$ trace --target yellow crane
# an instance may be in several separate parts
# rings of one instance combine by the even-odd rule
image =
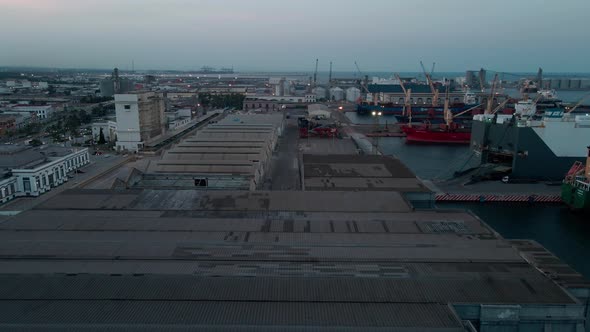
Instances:
[[[431,91],[433,95],[432,102],[432,106],[435,107],[439,104],[438,103],[439,92],[434,85],[433,81],[430,74],[427,73],[422,61],[420,61],[420,64],[422,68],[424,74],[430,87]],[[433,70],[434,68],[434,63],[433,65]]]
[[[588,93],[583,96],[582,97],[573,108],[570,109],[565,112],[567,114],[572,112],[578,108],[582,103],[585,100],[589,97],[590,97],[590,93]]]
[[[411,96],[411,89],[406,89],[405,85],[404,85],[403,81],[397,73],[393,75],[395,76],[395,77],[400,83],[400,85],[404,93],[404,115],[408,114],[410,126],[411,124],[411,104],[410,100]]]
[[[496,91],[496,87],[498,76],[497,72],[494,76],[489,98],[488,97],[487,106],[485,112],[485,114],[492,114],[492,109],[494,96]]]

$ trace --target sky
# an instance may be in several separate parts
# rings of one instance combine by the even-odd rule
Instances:
[[[317,57],[320,62],[320,70],[327,71],[331,60],[335,71],[355,71],[355,60],[363,71],[419,71],[421,59],[428,67],[435,61],[437,71],[460,71],[483,68],[507,72],[534,72],[540,66],[547,72],[590,72],[590,0],[367,0],[361,1],[341,0],[16,0],[0,0],[0,66],[33,66],[63,68],[112,68],[131,69],[132,59],[136,70],[159,69],[194,70],[206,65],[214,67],[233,67],[238,71],[312,71]]]

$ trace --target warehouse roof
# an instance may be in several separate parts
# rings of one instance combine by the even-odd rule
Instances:
[[[482,304],[572,306],[583,309],[569,294],[525,261],[513,247],[472,214],[453,210],[412,211],[398,194],[393,192],[264,192],[172,190],[92,190],[74,189],[49,199],[35,209],[6,219],[0,225],[0,271],[11,271],[0,275],[0,327],[28,329],[51,326],[58,329],[87,327],[89,323],[98,330],[190,328],[236,328],[258,330],[287,330],[293,327],[401,331],[462,331],[461,323],[451,304],[471,305],[478,308]]]
[[[379,191],[424,192],[430,191],[401,161],[392,157],[356,155],[315,155],[307,154],[303,156],[305,184],[307,190],[337,191],[348,190]]]

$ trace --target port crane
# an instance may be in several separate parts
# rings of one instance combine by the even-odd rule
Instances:
[[[332,85],[332,61],[330,61],[329,74],[329,78],[328,85],[331,89]]]
[[[395,76],[395,77],[400,83],[400,85],[404,93],[405,98],[404,99],[405,104],[404,105],[404,115],[408,114],[409,120],[409,124],[411,127],[411,116],[412,118],[411,111],[411,104],[410,100],[411,96],[411,88],[407,89],[404,84],[403,81],[397,73],[393,75]]]
[[[359,73],[361,80],[361,84],[360,84],[362,89],[368,96],[370,93],[368,89],[366,80],[367,79],[363,79],[363,75],[356,61],[354,63],[358,73]],[[375,99],[374,101],[373,99],[373,103],[377,104]]]
[[[315,67],[315,69],[313,77],[313,86],[315,87],[317,85],[317,81],[318,65],[319,59],[316,58]]]
[[[496,86],[498,78],[498,73],[496,73],[493,80],[489,98],[488,98],[487,102],[487,106],[485,112],[485,114],[492,114],[493,99],[496,91]]]
[[[588,94],[583,95],[573,108],[570,109],[565,112],[567,114],[572,112],[578,108],[582,103],[585,100],[589,97],[590,97],[590,93],[586,93]]]
[[[420,61],[420,64],[422,68],[424,74],[430,87],[431,91],[433,95],[432,102],[432,106],[434,107],[438,106],[439,91],[435,87],[431,77],[432,76],[427,73],[422,61]],[[436,63],[433,63],[433,70],[434,68],[434,64]]]

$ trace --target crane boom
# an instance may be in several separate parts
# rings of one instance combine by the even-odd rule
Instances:
[[[315,69],[313,79],[313,85],[316,86],[317,84],[317,78],[318,68],[318,64],[319,60],[317,59],[316,58]]]
[[[581,105],[583,101],[589,97],[590,97],[590,93],[587,93],[579,100],[575,106],[566,112],[566,114],[569,113],[573,112],[575,110]]]
[[[498,76],[498,73],[496,73],[493,80],[492,87],[490,93],[490,95],[487,102],[487,106],[485,112],[485,114],[492,114],[493,99],[495,92],[496,85]]]
[[[431,78],[435,69],[436,62],[433,62],[430,74]]]
[[[404,113],[409,115],[410,119],[410,124],[411,122],[411,105],[410,101],[411,95],[411,89],[406,89],[405,85],[400,77],[396,72],[394,75],[396,79],[400,82],[400,85],[405,95],[404,102],[405,107],[404,108]]]
[[[453,115],[453,118],[455,118],[462,115],[467,113],[472,110],[477,108],[483,104],[479,104],[477,105],[476,105],[468,109]]]
[[[366,93],[370,93],[368,89],[365,85],[365,84],[362,83],[362,79],[363,75],[356,61],[354,63],[357,70],[361,78],[361,86]]]
[[[424,74],[430,87],[433,96],[432,101],[432,106],[434,107],[438,105],[438,99],[439,93],[438,89],[436,89],[430,75],[427,73],[422,61],[420,61],[420,64],[422,68]]]
[[[329,85],[331,88],[332,80],[332,61],[330,61],[329,78]]]

